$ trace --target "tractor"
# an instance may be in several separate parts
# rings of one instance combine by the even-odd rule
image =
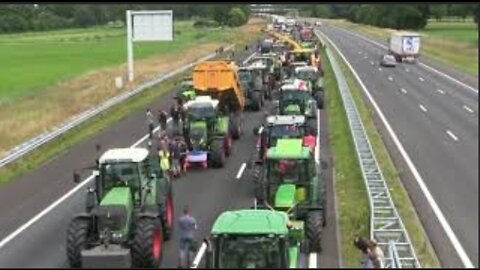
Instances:
[[[259,162],[263,162],[266,158],[267,150],[271,147],[275,146],[279,139],[292,138],[298,138],[303,139],[305,145],[310,147],[313,153],[316,146],[316,140],[314,130],[309,129],[305,121],[305,117],[301,115],[273,115],[267,117],[265,123],[259,127],[255,127],[253,130],[254,135],[258,137],[256,144],[256,148],[259,155]]]
[[[249,62],[249,66],[258,70],[261,70],[262,74],[265,93],[265,99],[271,99],[273,91],[275,87],[275,82],[277,78],[277,66],[279,71],[280,64],[275,57],[267,56],[259,56],[252,58]]]
[[[317,101],[317,106],[319,109],[323,109],[324,100],[324,96],[323,77],[317,67],[311,66],[305,66],[301,67],[295,67],[294,74],[295,78],[305,81],[309,82],[309,87],[311,90],[313,98]]]
[[[187,115],[184,127],[184,138],[190,150],[186,157],[185,163],[185,169],[196,163],[201,163],[205,169],[209,164],[213,167],[223,167],[225,162],[226,157],[230,155],[232,150],[232,137],[229,129],[230,123],[229,117],[221,113],[219,109],[219,101],[208,96],[197,96],[195,100],[189,101],[184,105]]]
[[[205,240],[206,246],[206,268],[234,268],[238,269],[245,268],[267,268],[272,269],[301,268],[306,266],[301,263],[302,255],[305,244],[304,222],[300,221],[290,221],[287,213],[279,211],[275,211],[264,209],[242,209],[244,210],[228,211],[221,214],[216,220],[211,231],[211,235]]]
[[[282,85],[276,93],[274,103],[274,115],[305,115],[307,124],[315,135],[317,132],[317,102],[312,97],[312,93],[308,86],[308,82],[296,79],[289,83]]]
[[[238,69],[238,73],[241,84],[245,94],[246,100],[246,106],[250,108],[255,111],[259,111],[264,103],[264,98],[263,79],[262,81],[262,85],[256,85],[254,80],[263,78],[262,75],[262,69],[258,69],[253,67],[247,66],[249,67],[241,67]]]
[[[95,166],[88,168],[93,170],[95,176],[93,185],[87,189],[85,211],[74,216],[67,229],[66,250],[69,265],[74,268],[136,267],[141,268],[158,268],[161,262],[163,251],[163,242],[171,237],[174,221],[174,211],[172,186],[169,179],[160,168],[158,155],[151,153],[146,148],[120,148],[107,150],[97,161]],[[74,172],[74,182],[80,182],[80,173]]]
[[[255,185],[255,196],[260,204],[266,205],[280,211],[284,211],[290,208],[292,219],[305,221],[305,228],[309,252],[321,252],[321,245],[322,229],[326,224],[326,205],[325,184],[320,166],[314,160],[314,155],[306,145],[305,147],[302,139],[291,139],[280,139],[275,146],[268,149],[266,161],[264,164],[250,163],[249,167],[254,169],[252,174]]]
[[[180,100],[182,100],[182,104],[190,100],[194,100],[196,95],[193,86],[193,81],[191,77],[185,77],[179,84],[177,92],[175,99]]]

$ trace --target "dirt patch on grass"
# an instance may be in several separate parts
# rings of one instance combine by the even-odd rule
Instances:
[[[0,109],[0,156],[4,155],[15,146],[33,137],[45,132],[54,130],[59,126],[80,113],[100,104],[110,98],[123,92],[132,90],[142,82],[173,70],[208,54],[214,52],[216,48],[230,44],[251,41],[258,33],[263,24],[262,20],[253,19],[246,25],[236,29],[232,29],[235,33],[234,38],[228,42],[212,42],[200,44],[193,44],[191,48],[181,52],[135,61],[135,81],[127,84],[121,89],[115,88],[115,78],[119,76],[123,78],[124,84],[127,80],[126,75],[126,64],[113,68],[108,68],[89,73],[51,87],[34,95],[13,103],[4,104]]]

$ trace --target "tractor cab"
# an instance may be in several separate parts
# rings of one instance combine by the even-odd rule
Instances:
[[[311,94],[308,88],[308,83],[304,81],[299,81],[298,83],[292,84],[285,84],[281,86],[279,90],[276,94],[277,96],[274,102],[276,110],[276,114],[281,115],[304,115],[310,118],[316,118],[316,102],[312,99]]]
[[[264,268],[275,269],[296,268],[301,267],[300,262],[300,245],[304,238],[303,222],[289,222],[287,214],[282,212],[260,209],[248,209],[246,210],[228,211],[221,214],[214,223],[210,236],[206,242],[207,244],[207,263],[206,268]]]
[[[196,94],[193,87],[193,79],[190,77],[186,77],[179,83],[178,87],[177,94],[175,98],[183,100],[184,102],[195,99]]]
[[[312,91],[312,94],[314,94],[318,91],[323,91],[323,78],[321,70],[314,66],[304,66],[302,67],[296,67],[294,71],[294,74],[295,78],[309,82],[310,87]]]

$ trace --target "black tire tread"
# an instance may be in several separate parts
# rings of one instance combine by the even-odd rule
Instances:
[[[162,259],[162,258],[157,262],[155,261],[153,253],[153,235],[156,228],[160,229],[161,233],[163,231],[161,223],[158,219],[148,218],[140,218],[137,222],[131,249],[132,263],[135,268],[158,268]],[[163,249],[163,243],[162,246]],[[163,256],[163,250],[162,253]]]
[[[71,268],[82,268],[81,252],[87,243],[88,236],[90,232],[91,228],[91,220],[83,218],[74,218],[71,222],[67,230],[67,236],[66,245],[67,257]]]
[[[308,241],[309,239],[309,244],[310,252],[321,252],[322,249],[321,244],[322,235],[323,221],[323,215],[322,210],[313,210],[315,211],[310,211],[307,216],[306,225],[306,234]]]

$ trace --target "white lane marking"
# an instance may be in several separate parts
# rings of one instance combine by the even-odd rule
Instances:
[[[203,242],[199,250],[194,259],[193,263],[192,263],[190,268],[197,268],[206,251],[207,247],[206,243],[204,242]]]
[[[422,104],[419,104],[420,109],[425,112],[427,112],[426,106],[425,108]]]
[[[315,155],[315,160],[318,165],[320,165],[320,111],[321,110],[317,109],[317,134],[316,138]]]
[[[437,93],[438,92],[441,94],[445,94],[445,92],[443,90],[439,89],[437,89]]]
[[[380,71],[382,71],[382,68],[380,67],[377,69]]]
[[[247,59],[243,61],[243,65],[245,65],[250,59],[256,55],[256,52],[254,52],[254,53],[250,55]]]
[[[419,80],[423,82],[424,80],[424,78],[420,77],[419,76]]]
[[[368,55],[367,57],[365,54],[364,59],[368,59]]]
[[[458,137],[452,132],[450,130],[446,130],[446,132],[453,140],[458,141]]]
[[[240,168],[236,176],[236,179],[240,179],[241,178],[243,173],[245,169],[247,164],[245,163],[243,163]]]
[[[310,253],[309,256],[309,261],[308,263],[309,267],[308,267],[309,269],[316,268],[317,268],[317,253]]]
[[[469,107],[465,105],[462,107],[469,112],[472,113],[474,113],[474,110]]]
[[[374,65],[374,62],[372,61],[369,62],[371,63],[369,64]]]
[[[391,81],[393,81],[393,77],[389,76],[388,75],[388,80]]]
[[[418,62],[418,64],[442,76],[445,78],[450,80],[464,87],[465,88],[470,90],[477,94],[478,94],[478,89],[477,89],[462,82],[436,69],[421,62]],[[352,32],[336,27],[336,28],[341,30],[350,34],[358,37],[373,44],[386,50],[388,50],[388,48],[382,44]]]
[[[407,94],[407,90],[403,88],[401,88],[401,92],[405,94]]]
[[[407,68],[405,68],[405,71],[407,72],[411,71]]]
[[[358,51],[358,54],[362,54],[362,52],[360,51]]]
[[[347,65],[359,83],[362,89],[365,93],[382,121],[403,158],[407,164],[427,200],[450,241],[466,268],[475,268],[471,261],[462,245],[455,234],[429,190],[424,181],[410,157],[401,143],[393,129],[376,102],[356,72],[343,54],[333,42],[325,35],[323,35],[333,46]]]

